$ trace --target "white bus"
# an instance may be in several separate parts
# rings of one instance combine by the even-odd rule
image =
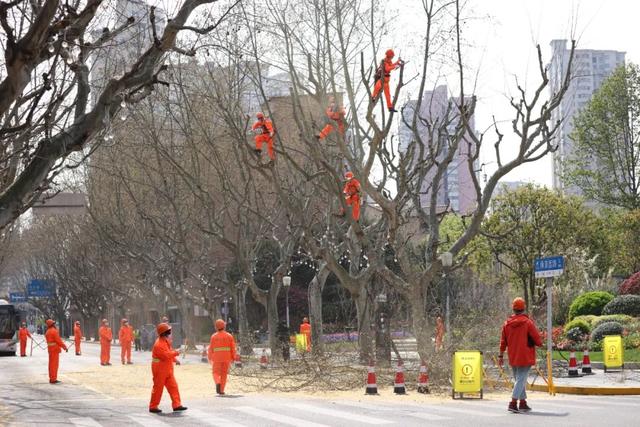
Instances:
[[[19,316],[18,312],[13,305],[8,303],[6,300],[0,299],[0,355],[16,355],[17,334],[19,323]]]

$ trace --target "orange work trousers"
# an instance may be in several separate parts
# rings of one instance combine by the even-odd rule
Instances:
[[[331,123],[327,123],[326,125],[321,131],[319,135],[319,139],[325,139],[334,129],[334,125]],[[339,133],[342,135],[344,134],[344,125],[343,121],[339,120],[341,121],[336,121]]]
[[[350,196],[346,197],[346,204],[351,207],[352,212],[352,216],[354,220],[358,221],[360,216],[360,200],[358,196],[354,195],[355,196]]]
[[[160,403],[164,388],[166,387],[172,402],[172,409],[181,406],[181,401],[177,383],[172,372],[153,372],[153,385],[151,398],[149,408],[151,409],[158,408]]]
[[[393,109],[393,104],[391,99],[389,85],[390,77],[384,77],[384,80],[380,79],[376,81],[374,88],[373,94],[372,95],[375,100],[379,94],[381,89],[384,88],[384,93],[388,109]]]
[[[49,382],[54,383],[57,379],[57,375],[59,364],[59,357],[60,353],[57,351],[53,352],[49,352],[48,356],[49,356],[48,366],[49,376]]]
[[[75,350],[76,354],[80,354],[81,352],[81,339],[77,338],[75,338]]]
[[[268,154],[271,160],[274,160],[275,158],[273,147],[273,138],[272,138],[267,134],[260,134],[255,136],[256,149],[261,150],[262,150],[263,143],[266,143],[267,145]]]
[[[101,364],[105,364],[110,363],[110,351],[111,343],[105,343],[101,342],[101,351],[100,356]]]
[[[26,349],[27,341],[26,339],[24,340],[20,340],[20,356],[26,356]]]
[[[121,348],[121,359],[122,363],[129,362],[131,362],[131,348],[132,346],[131,341],[120,342]]]
[[[214,383],[220,385],[220,392],[224,393],[228,373],[231,362],[227,361],[228,362],[215,362],[214,360],[212,369],[213,375]]]

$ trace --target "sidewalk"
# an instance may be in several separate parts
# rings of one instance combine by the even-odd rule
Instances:
[[[640,394],[640,370],[632,369],[626,369],[613,372],[612,371],[606,372],[600,369],[593,369],[593,374],[575,377],[564,376],[553,379],[556,393],[595,395],[635,395]],[[539,376],[530,376],[529,381],[529,389],[537,391],[547,391],[547,385],[544,379]]]

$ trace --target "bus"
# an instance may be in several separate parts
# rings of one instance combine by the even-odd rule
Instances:
[[[17,333],[19,322],[19,314],[14,305],[8,303],[6,300],[0,299],[0,356],[5,355],[16,355]]]

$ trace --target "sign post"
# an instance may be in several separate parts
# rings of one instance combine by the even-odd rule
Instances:
[[[555,394],[552,371],[552,353],[553,349],[552,334],[552,296],[553,278],[562,275],[564,271],[564,260],[563,256],[552,256],[554,257],[538,258],[534,260],[534,273],[536,278],[545,278],[546,285],[547,305],[547,352],[546,356],[547,362],[547,373],[548,377],[547,381],[549,394]]]

